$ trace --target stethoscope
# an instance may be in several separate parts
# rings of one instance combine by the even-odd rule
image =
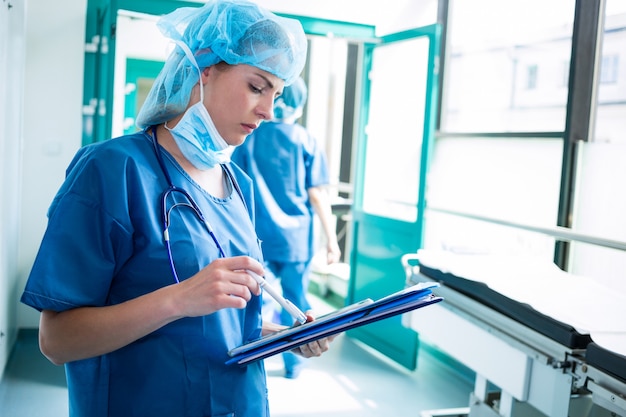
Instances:
[[[174,264],[169,235],[170,215],[173,209],[177,207],[186,207],[192,210],[200,221],[205,227],[215,244],[219,252],[220,257],[226,257],[225,253],[211,226],[204,216],[198,205],[188,192],[182,188],[174,185],[164,163],[157,140],[156,127],[152,127],[152,131],[153,145],[156,157],[160,167],[168,183],[168,188],[164,190],[161,196],[161,218],[163,226],[163,235],[164,241],[168,254],[169,261],[172,273],[176,282],[180,282]],[[222,168],[241,199],[245,208],[246,204],[243,195],[234,177],[228,168],[222,165]],[[180,202],[173,196],[177,194],[182,196],[184,201]],[[168,209],[167,205],[169,197],[172,197],[173,204]]]

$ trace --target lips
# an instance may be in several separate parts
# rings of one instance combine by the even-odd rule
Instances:
[[[252,133],[258,126],[257,124],[242,124],[242,126],[248,133]]]

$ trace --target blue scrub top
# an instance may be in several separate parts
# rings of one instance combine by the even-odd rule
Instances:
[[[160,196],[168,185],[155,156],[152,139],[145,131],[79,149],[67,172],[67,177],[49,209],[49,223],[21,300],[34,308],[61,311],[83,306],[108,306],[126,301],[174,283],[163,239]],[[120,349],[105,355],[65,364],[70,398],[70,417],[134,416],[243,416],[256,417],[268,415],[266,379],[262,361],[243,367],[225,365],[228,350],[261,336],[260,297],[253,297],[246,309],[224,309],[204,317],[180,319]],[[252,193],[250,181],[238,168],[231,166],[247,205],[235,190],[226,199],[212,197],[192,180],[168,153],[161,148],[166,167],[175,185],[184,188],[194,199],[211,225],[227,256],[246,255],[263,261],[252,220]],[[180,280],[189,277],[219,257],[215,243],[190,209],[177,207],[173,212],[170,229],[173,258]]]
[[[236,148],[232,156],[232,161],[238,164],[253,180],[256,204],[255,208],[257,233],[262,242],[262,249],[265,260],[279,262],[307,262],[312,259],[314,252],[313,220],[314,212],[308,196],[308,189],[328,184],[329,177],[325,153],[316,140],[304,127],[298,124],[274,122],[265,122],[250,135],[243,144]]]

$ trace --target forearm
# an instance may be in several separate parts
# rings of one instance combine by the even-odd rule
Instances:
[[[340,261],[341,252],[338,243],[332,211],[329,197],[326,191],[320,187],[313,187],[308,190],[310,200],[313,207],[320,220],[327,242],[327,260],[328,264],[334,263]]]
[[[326,237],[329,242],[336,242],[337,240],[333,222],[333,216],[329,197],[328,196],[327,191],[320,187],[313,187],[308,190],[309,197],[312,206],[315,212],[318,216],[323,230]]]
[[[45,309],[41,316],[40,327],[40,347],[44,355],[57,364],[93,357],[111,352],[127,345],[182,317],[195,317],[208,315],[224,308],[245,308],[252,295],[259,295],[261,290],[257,282],[245,271],[250,270],[258,274],[264,274],[261,264],[247,256],[217,259],[193,276],[177,284],[173,284],[136,298],[116,305],[103,307],[81,307],[58,313]]]
[[[175,320],[180,317],[173,301],[172,293],[175,289],[169,286],[135,299],[117,305],[102,307],[82,307],[57,313],[52,311],[46,310],[42,312],[40,323],[40,347],[42,352],[52,363],[59,364],[97,356],[111,352],[125,346]]]

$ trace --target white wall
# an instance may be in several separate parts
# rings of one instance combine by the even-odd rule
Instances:
[[[18,293],[22,291],[47,223],[46,212],[65,175],[65,170],[71,158],[81,144],[82,107],[86,0],[65,0],[62,4],[45,0],[28,0],[26,12],[26,53],[23,128],[22,197],[18,267]],[[22,328],[37,327],[39,314],[34,310],[18,302],[17,313],[17,327]]]
[[[0,3],[0,154],[3,160],[0,166],[0,193],[1,197],[0,212],[0,379],[17,333],[15,315],[15,309],[17,294],[16,276],[17,264],[17,249],[19,238],[19,225],[17,221],[20,211],[20,159],[22,139],[22,126],[21,119],[22,111],[25,29],[25,2],[20,0],[11,2],[12,8],[7,7],[6,3]]]

